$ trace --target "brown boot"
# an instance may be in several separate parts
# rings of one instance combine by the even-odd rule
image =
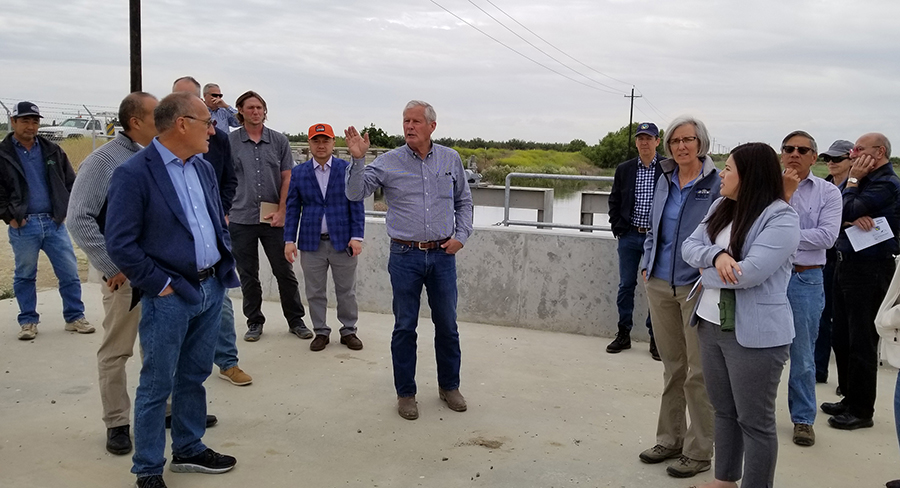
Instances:
[[[445,401],[451,410],[459,412],[463,412],[467,410],[466,401],[458,389],[450,390],[445,390],[439,387],[439,396],[441,400]]]
[[[418,418],[418,410],[415,395],[411,396],[405,397],[398,397],[398,412],[401,417],[408,420],[414,420]]]

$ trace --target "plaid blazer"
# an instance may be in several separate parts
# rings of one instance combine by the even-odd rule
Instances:
[[[330,174],[325,196],[323,196],[314,172],[316,163],[313,159],[292,168],[286,207],[284,233],[286,241],[294,240],[301,251],[317,251],[319,246],[322,220],[326,215],[331,244],[336,250],[341,251],[347,248],[351,237],[364,237],[365,216],[364,203],[360,201],[350,201],[345,195],[345,178],[348,161],[332,157]]]

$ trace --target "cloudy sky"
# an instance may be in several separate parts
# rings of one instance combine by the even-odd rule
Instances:
[[[305,132],[312,123],[327,122],[337,127],[377,125],[393,135],[401,132],[401,109],[410,98],[432,102],[438,113],[437,137],[508,139],[560,142],[582,139],[591,144],[628,122],[630,86],[645,97],[635,101],[634,121],[653,120],[663,127],[679,114],[693,114],[705,122],[718,143],[726,147],[756,139],[777,145],[789,130],[806,129],[825,147],[838,138],[854,139],[866,131],[880,131],[900,141],[900,34],[896,26],[900,5],[896,0],[762,0],[746,1],[554,0],[339,0],[335,2],[226,0],[155,0],[143,2],[143,88],[159,96],[169,92],[172,80],[184,74],[220,84],[229,103],[245,90],[254,89],[268,100],[270,128],[293,133]],[[128,1],[35,0],[5,3],[0,12],[0,100],[28,99],[52,102],[116,106],[129,89]]]

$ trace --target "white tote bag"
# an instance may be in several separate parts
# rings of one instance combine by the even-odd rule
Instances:
[[[875,317],[875,327],[881,339],[881,359],[889,362],[892,366],[900,368],[900,257],[897,257],[897,267],[886,295]]]

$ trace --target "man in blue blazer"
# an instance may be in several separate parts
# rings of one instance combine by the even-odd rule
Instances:
[[[160,136],[114,171],[110,185],[105,236],[109,256],[141,294],[142,316],[138,327],[143,359],[134,410],[135,451],[132,472],[137,475],[137,487],[166,487],[161,477],[164,466],[166,398],[172,396],[172,459],[170,470],[174,472],[222,473],[231,469],[237,461],[207,448],[201,440],[206,428],[206,397],[203,383],[211,372],[225,289],[239,285],[213,167],[197,155],[208,151],[208,139],[214,130],[205,106],[196,95],[182,92],[171,94],[162,100],[154,111],[154,120]]]
[[[285,216],[285,257],[290,263],[294,262],[299,247],[308,305],[315,336],[309,347],[313,351],[322,351],[328,343],[331,330],[326,324],[327,293],[327,269],[331,266],[337,302],[337,316],[342,325],[340,342],[353,350],[361,350],[363,345],[357,334],[358,309],[355,293],[357,258],[361,251],[364,232],[364,205],[362,201],[350,201],[345,195],[345,175],[348,162],[333,157],[334,135],[332,127],[327,124],[315,124],[308,129],[309,145],[312,159],[292,169]],[[299,220],[299,239],[297,230]]]

